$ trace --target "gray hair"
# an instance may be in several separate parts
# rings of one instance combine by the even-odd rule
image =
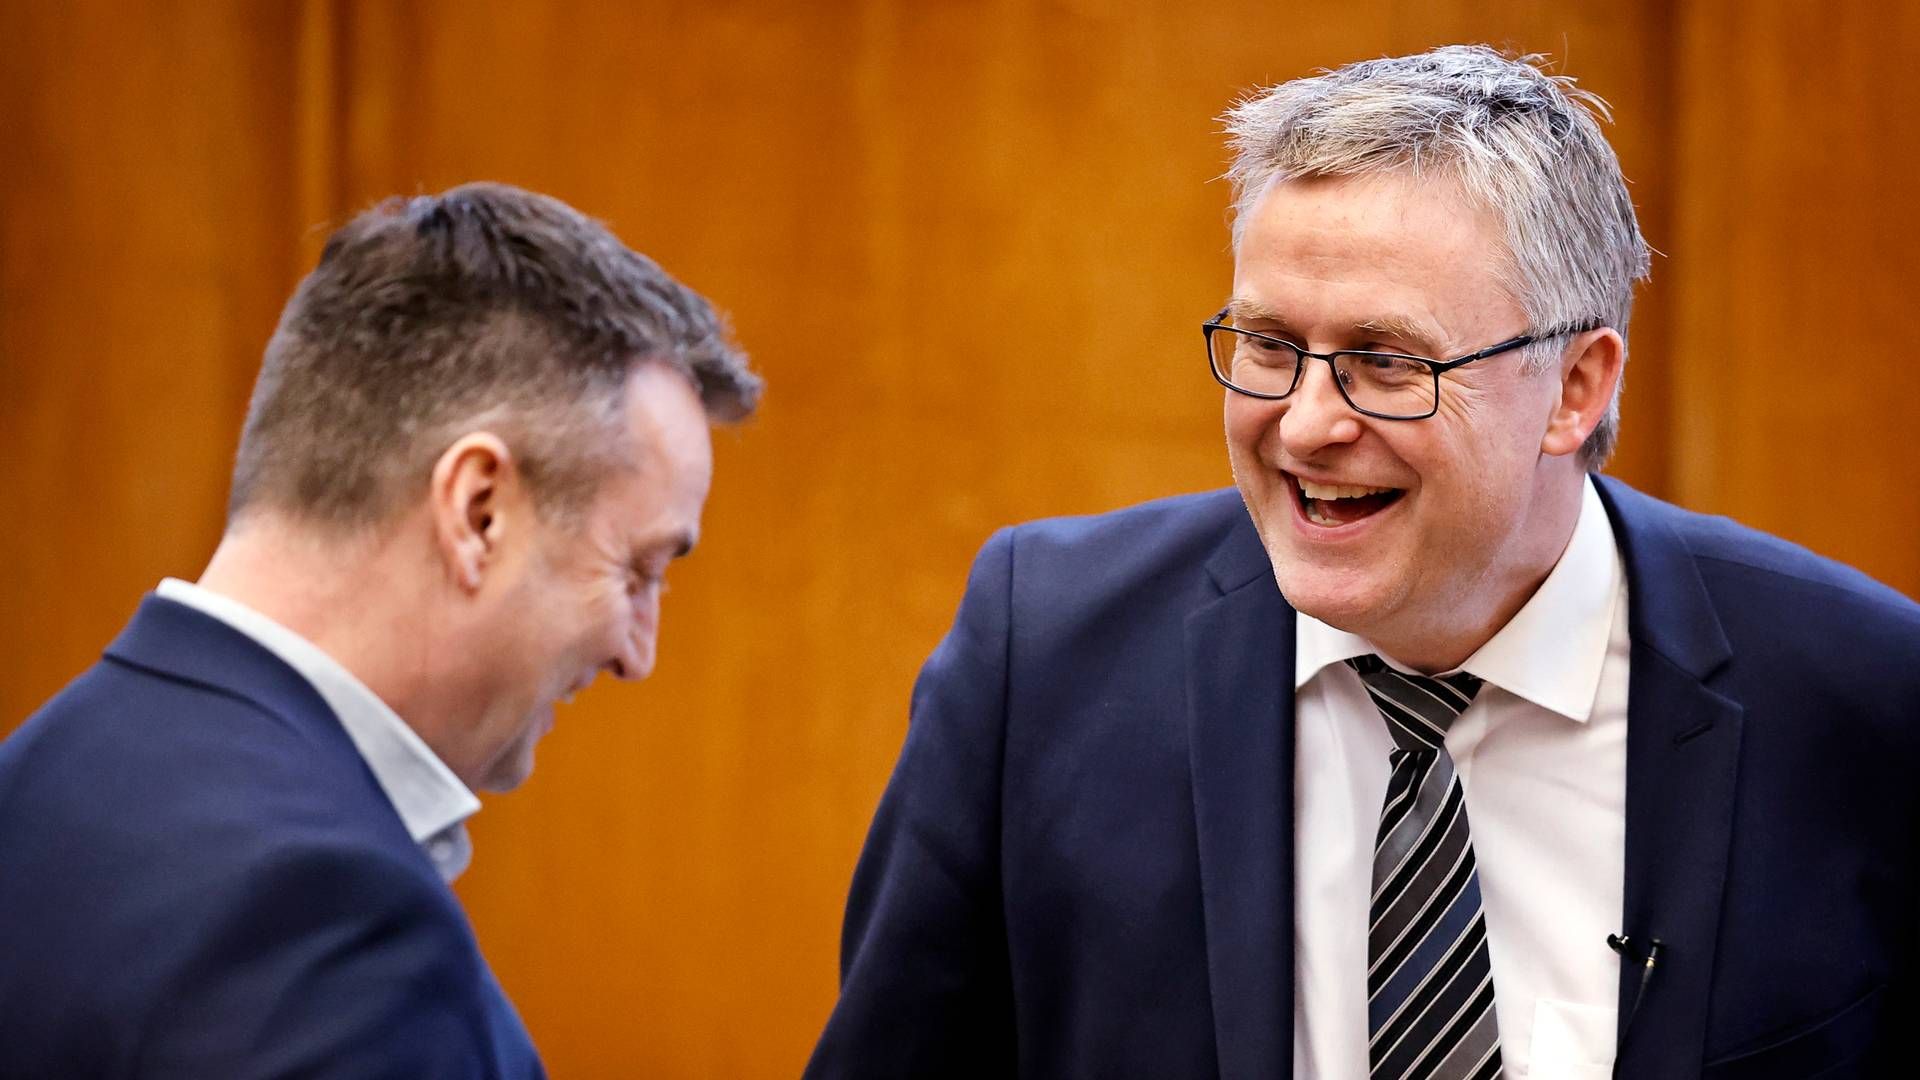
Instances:
[[[1605,102],[1567,77],[1546,74],[1537,55],[1509,58],[1485,46],[1453,45],[1412,56],[1363,61],[1252,93],[1235,104],[1223,118],[1235,158],[1227,174],[1234,187],[1233,240],[1238,246],[1250,208],[1273,184],[1304,178],[1397,172],[1447,178],[1503,224],[1511,264],[1498,269],[1499,275],[1538,333],[1564,330],[1597,321],[1626,337],[1635,283],[1648,277],[1649,255],[1616,157],[1598,123],[1612,118]],[[1598,470],[1614,449],[1619,425],[1617,389],[1606,415],[1580,450],[1587,467]],[[1530,347],[1526,361],[1535,371],[1550,365],[1564,343],[1555,339]]]
[[[623,400],[630,377],[643,364],[664,364],[690,379],[711,419],[738,420],[753,410],[762,386],[707,301],[619,242],[606,228],[553,198],[501,184],[471,184],[434,196],[387,200],[338,229],[288,303],[264,356],[237,455],[228,516],[266,506],[311,522],[347,528],[380,523],[425,483],[437,458],[461,434],[484,427],[507,439],[538,509],[571,518],[626,455]]]

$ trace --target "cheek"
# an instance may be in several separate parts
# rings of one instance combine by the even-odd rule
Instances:
[[[1514,442],[1505,431],[1487,432],[1477,427],[1450,427],[1419,450],[1424,499],[1421,509],[1428,526],[1426,542],[1437,552],[1478,551],[1493,557],[1502,545],[1489,539],[1508,536],[1531,488],[1527,463],[1514,453]],[[1446,560],[1436,560],[1436,568]]]
[[[1261,457],[1261,444],[1271,434],[1285,406],[1250,398],[1237,394],[1228,394],[1224,409],[1224,429],[1230,453],[1236,462],[1256,463]]]
[[[624,582],[597,581],[578,592],[565,632],[558,636],[565,651],[566,664],[597,664],[612,651],[612,646],[626,624],[628,602]]]

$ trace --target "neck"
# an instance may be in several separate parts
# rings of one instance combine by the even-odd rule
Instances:
[[[1380,651],[1416,671],[1431,674],[1457,669],[1510,622],[1538,590],[1565,553],[1578,522],[1587,482],[1584,470],[1570,483],[1556,475],[1539,485],[1526,529],[1499,548],[1499,559],[1470,587],[1412,619],[1396,616],[1392,628],[1362,634]]]
[[[274,515],[255,513],[230,525],[197,585],[244,604],[307,639],[339,663],[404,717],[408,716],[412,623],[423,608],[413,577],[396,572],[397,532],[374,528],[349,535],[335,535]]]

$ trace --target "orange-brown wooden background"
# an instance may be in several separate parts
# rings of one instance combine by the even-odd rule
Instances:
[[[594,214],[726,308],[771,385],[761,418],[718,439],[718,478],[700,554],[675,573],[657,677],[645,685],[597,688],[563,716],[531,783],[476,818],[477,863],[459,885],[486,949],[558,1076],[773,1077],[796,1074],[832,1001],[840,903],[866,823],[902,736],[911,676],[948,621],[973,550],[994,525],[1226,483],[1217,391],[1205,374],[1196,330],[1229,282],[1217,115],[1239,90],[1357,58],[1467,39],[1548,52],[1618,109],[1613,135],[1659,258],[1636,319],[1619,475],[1684,504],[1743,517],[1920,594],[1920,344],[1912,340],[1920,275],[1920,4],[1689,0],[1225,2],[575,2],[311,0],[0,0],[0,657],[0,733],[89,662],[159,576],[195,576],[219,535],[229,458],[261,344],[329,226],[378,197],[494,177],[551,192]]]

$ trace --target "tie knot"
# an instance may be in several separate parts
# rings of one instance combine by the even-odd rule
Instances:
[[[1469,705],[1483,682],[1478,677],[1462,672],[1439,678],[1402,673],[1388,666],[1376,655],[1369,654],[1346,661],[1358,674],[1384,719],[1397,745],[1403,750],[1430,751],[1440,747],[1450,726]]]

